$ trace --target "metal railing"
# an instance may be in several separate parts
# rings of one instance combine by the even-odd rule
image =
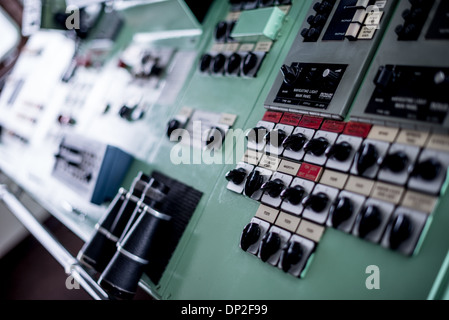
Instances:
[[[91,276],[79,263],[76,258],[71,255],[64,247],[61,243],[54,238],[51,234],[22,204],[17,198],[8,191],[5,185],[0,185],[0,198],[14,215],[56,260],[64,269],[66,273],[71,275],[86,291],[93,298],[97,300],[109,300],[109,296],[97,283]]]

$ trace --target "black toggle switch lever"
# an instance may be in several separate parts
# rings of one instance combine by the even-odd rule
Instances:
[[[363,145],[359,151],[358,154],[356,165],[356,167],[358,174],[362,175],[368,169],[376,164],[378,160],[378,153],[374,145],[368,143],[364,145]]]
[[[322,192],[318,192],[320,193],[312,194],[310,195],[303,200],[303,203],[304,207],[310,207],[314,212],[319,213],[323,211],[326,207],[328,203],[329,199],[327,195]]]
[[[292,205],[296,205],[300,204],[305,194],[305,190],[302,186],[296,185],[295,186],[287,188],[281,192],[280,196],[283,200],[292,204]]]
[[[284,82],[289,85],[294,85],[297,80],[299,76],[300,72],[297,66],[288,66],[284,64],[285,65],[282,65],[280,70],[284,77]]]
[[[232,182],[237,185],[241,184],[245,178],[247,174],[247,171],[243,168],[236,168],[238,169],[234,169],[228,172],[225,177],[227,180]]]
[[[284,248],[284,251],[282,257],[282,269],[284,272],[288,272],[292,266],[298,264],[301,260],[303,256],[303,249],[300,243],[294,241]]]
[[[258,190],[260,189],[262,185],[264,180],[263,177],[259,171],[255,170],[254,169],[248,176],[246,181],[244,190],[244,194],[250,197]]]
[[[328,140],[323,137],[319,137],[311,140],[307,142],[304,146],[304,150],[306,153],[310,153],[314,155],[315,156],[319,156],[323,155],[329,145],[329,144]]]
[[[359,224],[358,229],[359,235],[361,238],[365,238],[369,233],[379,227],[381,223],[382,218],[381,214],[379,210],[376,206],[372,205],[368,205],[370,206],[365,207],[361,213],[359,217]]]
[[[333,227],[336,228],[351,217],[353,213],[353,205],[350,199],[346,197],[339,197],[333,205],[331,206],[330,211],[331,222]]]
[[[267,192],[270,197],[274,198],[278,197],[281,193],[285,186],[283,181],[279,179],[273,179],[275,180],[270,180],[262,184],[261,189]]]
[[[306,136],[302,134],[298,133],[299,134],[295,134],[291,135],[284,139],[283,143],[283,147],[294,152],[296,152],[300,151],[303,147],[307,140]]]
[[[392,222],[392,226],[390,231],[389,240],[390,248],[396,250],[405,240],[409,238],[412,232],[412,224],[409,218],[403,214],[399,214]]]
[[[260,236],[261,232],[260,227],[258,224],[254,223],[250,223],[245,226],[245,227],[242,233],[240,241],[240,246],[243,251],[247,251],[249,247],[257,242]]]
[[[326,152],[326,156],[341,162],[343,162],[347,160],[351,154],[352,148],[351,144],[345,141],[342,142],[337,144],[332,145]]]
[[[265,262],[275,253],[280,249],[281,241],[280,237],[277,233],[271,232],[268,233],[263,236],[260,247],[260,257],[263,262]]]

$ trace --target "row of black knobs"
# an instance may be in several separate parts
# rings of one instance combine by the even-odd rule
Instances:
[[[435,0],[410,0],[411,5],[412,5],[410,9],[407,9],[402,12],[402,18],[404,19],[404,23],[396,27],[395,30],[399,40],[417,40],[428,15],[433,4]]]
[[[214,56],[208,53],[204,54],[201,58],[199,67],[201,72],[205,72],[210,71],[215,74],[220,74],[224,72],[228,74],[232,74],[239,71],[244,75],[248,75],[256,66],[258,61],[257,55],[249,51],[243,58],[242,55],[238,53],[234,53],[227,57],[224,54],[220,53]]]
[[[265,262],[273,255],[280,250],[282,250],[281,259],[281,267],[284,272],[288,272],[291,267],[299,263],[303,257],[304,251],[300,243],[293,241],[289,242],[281,249],[281,239],[278,233],[272,232],[268,232],[262,237],[259,248],[259,254],[262,261]],[[409,238],[413,231],[413,223],[407,216],[400,214],[393,219],[388,239],[390,248],[396,250],[403,242]],[[357,217],[358,233],[361,238],[365,238],[370,232],[376,229],[380,226],[382,220],[382,216],[378,208],[374,204],[364,208],[359,216]],[[335,228],[340,224],[348,219],[352,216],[352,205],[351,200],[345,197],[340,197],[331,208],[330,214],[332,223]],[[255,244],[259,239],[262,231],[257,223],[252,222],[245,226],[240,239],[240,246],[242,250],[247,251],[251,245]]]
[[[304,40],[310,42],[317,41],[319,37],[333,7],[335,3],[335,0],[328,0],[324,1],[318,2],[313,5],[313,10],[317,13],[314,15],[310,15],[307,19],[307,23],[311,26],[308,28],[304,28],[300,33]]]
[[[303,149],[305,153],[309,153],[315,156],[321,156],[324,154],[328,157],[341,162],[346,161],[349,157],[352,151],[352,146],[347,142],[342,142],[332,145],[323,137],[312,139],[308,141],[304,134],[298,133],[287,136],[286,132],[281,129],[275,129],[267,133],[266,127],[256,127],[248,133],[247,138],[257,143],[261,142],[261,135],[266,142],[276,147],[281,146],[288,150],[297,152]],[[405,152],[399,151],[389,154],[381,161],[376,148],[373,144],[367,143],[362,146],[358,151],[356,167],[359,174],[363,175],[368,169],[377,164],[390,170],[395,173],[399,173],[406,169],[409,162],[409,159]],[[436,178],[442,169],[442,165],[437,160],[430,158],[415,165],[411,173],[413,176],[419,176],[425,180],[430,181]]]

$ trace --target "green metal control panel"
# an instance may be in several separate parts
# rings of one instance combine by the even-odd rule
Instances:
[[[57,181],[51,171],[61,136],[78,134],[121,149],[134,157],[121,186],[130,191],[138,172],[176,182],[177,193],[169,200],[184,208],[191,207],[190,190],[199,196],[157,277],[145,272],[139,284],[157,299],[442,299],[447,298],[449,202],[447,191],[447,171],[449,164],[448,97],[449,79],[447,23],[449,8],[446,1],[370,0],[253,1],[213,1],[202,23],[197,22],[184,1],[163,1],[119,10],[124,24],[107,51],[95,56],[101,46],[97,39],[89,39],[78,47],[66,44],[62,63],[55,63],[55,73],[39,74],[46,98],[36,92],[37,75],[30,78],[23,70],[41,57],[51,60],[43,48],[60,43],[49,30],[32,36],[0,98],[2,137],[1,169],[17,179],[36,198],[53,209],[56,215],[88,243],[95,232],[94,225],[110,210],[109,201],[97,206],[76,194],[67,182]],[[74,54],[90,62],[77,65],[76,73],[65,83],[59,77]],[[62,201],[83,212],[83,223],[65,210]],[[22,151],[27,155],[40,154],[33,168],[29,160],[14,161]],[[158,266],[156,254],[148,260]],[[75,156],[66,161],[70,167],[76,160]]]

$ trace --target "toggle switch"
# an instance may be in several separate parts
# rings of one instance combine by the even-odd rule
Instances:
[[[309,141],[304,145],[304,149],[305,153],[310,153],[314,155],[315,156],[319,156],[323,155],[329,145],[329,144],[328,140],[323,137],[318,137],[320,138],[316,138]]]
[[[300,133],[296,133],[298,134],[293,134],[284,139],[283,143],[282,144],[285,149],[290,150],[294,152],[296,152],[300,151],[303,147],[307,140],[307,138],[304,134]]]
[[[270,232],[266,234],[265,234],[261,242],[259,251],[259,255],[262,261],[265,262],[280,249],[281,241],[280,235],[274,232]]]
[[[352,216],[354,208],[352,202],[349,198],[345,197],[339,197],[330,208],[330,214],[331,222],[333,227],[336,228],[346,221]]]
[[[241,184],[244,180],[247,174],[247,171],[243,168],[237,168],[228,172],[225,176],[226,180],[227,180],[237,185]]]
[[[390,230],[389,239],[389,245],[391,249],[396,250],[403,242],[409,238],[412,232],[412,222],[408,217],[403,214],[399,214],[394,219]]]
[[[279,197],[279,196],[284,188],[285,186],[283,181],[279,179],[273,179],[275,180],[270,180],[262,184],[261,189],[265,191],[270,197],[274,198]]]
[[[305,208],[309,208],[313,210],[314,212],[319,213],[323,212],[324,210],[327,206],[329,200],[328,196],[324,193],[322,192],[318,192],[320,193],[312,194],[310,195],[303,200],[303,205]]]
[[[360,220],[358,226],[358,233],[361,238],[365,238],[368,234],[376,229],[380,226],[382,218],[381,214],[377,206],[373,205],[369,205],[363,209],[360,216]]]
[[[261,230],[258,224],[252,222],[246,225],[242,233],[240,240],[240,246],[243,251],[247,251],[250,246],[256,243],[259,239],[261,234]]]
[[[298,264],[301,260],[303,257],[304,251],[300,243],[294,241],[289,243],[288,246],[285,247],[283,252],[281,261],[282,269],[284,272],[288,272],[292,266]]]
[[[343,162],[347,160],[351,154],[352,150],[352,148],[351,144],[345,141],[332,145],[326,152],[326,156],[332,159],[334,159],[338,161]]]
[[[305,188],[299,185],[294,186],[286,189],[281,192],[280,197],[285,201],[293,205],[297,205],[300,204],[306,193]]]

